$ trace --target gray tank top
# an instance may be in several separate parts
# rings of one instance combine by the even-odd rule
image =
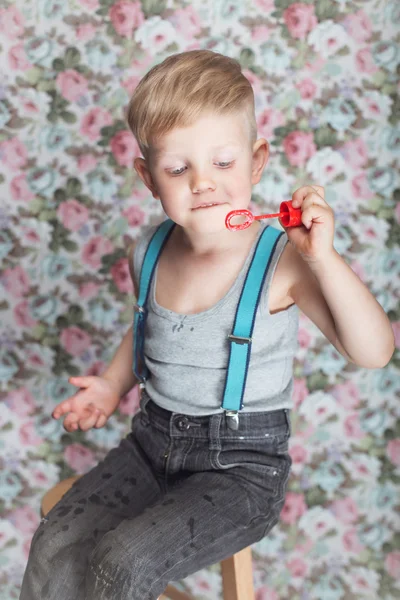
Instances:
[[[176,313],[161,306],[156,302],[155,293],[158,267],[156,267],[147,302],[148,313],[145,330],[144,357],[150,375],[145,385],[146,392],[155,403],[169,411],[191,415],[206,415],[220,412],[229,355],[229,341],[227,337],[232,331],[237,306],[248,269],[257,244],[258,238],[266,224],[263,223],[244,264],[235,281],[223,298],[206,311],[188,315]],[[256,316],[248,375],[247,377],[242,410],[252,412],[273,410],[292,407],[293,375],[293,360],[297,349],[298,319],[298,307],[294,304],[288,308],[272,315],[268,311],[269,292],[273,275],[280,256],[288,240],[285,232],[276,245],[265,280]],[[146,249],[157,226],[145,227],[134,251],[133,264],[138,282]]]

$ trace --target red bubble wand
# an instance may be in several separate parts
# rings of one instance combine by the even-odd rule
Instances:
[[[281,218],[282,224],[285,227],[293,227],[300,226],[302,223],[301,219],[302,213],[301,208],[294,208],[292,205],[292,201],[285,201],[280,204],[280,212],[275,214],[267,214],[255,216],[248,209],[240,209],[231,211],[226,215],[225,224],[228,229],[232,231],[243,230],[250,226],[254,220],[260,220],[260,219],[277,217]],[[231,219],[236,216],[244,216],[247,218],[244,222],[235,225],[231,224]]]

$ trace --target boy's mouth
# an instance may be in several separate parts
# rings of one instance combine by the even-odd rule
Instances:
[[[212,207],[221,205],[223,203],[205,203],[198,205],[193,208],[192,210],[196,210],[204,208],[210,208]]]

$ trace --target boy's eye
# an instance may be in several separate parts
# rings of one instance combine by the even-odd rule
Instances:
[[[173,175],[178,175],[182,174],[184,170],[187,167],[183,167],[175,169],[168,171]]]
[[[171,175],[181,175],[186,171],[187,167],[178,167],[175,169],[168,169],[168,173]],[[214,163],[223,169],[226,169],[232,165],[234,161],[232,160],[227,160],[223,161],[220,161],[216,163]]]

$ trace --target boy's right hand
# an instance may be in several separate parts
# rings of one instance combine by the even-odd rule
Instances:
[[[69,382],[81,389],[74,394],[57,405],[52,413],[52,417],[56,419],[65,414],[67,414],[63,425],[65,430],[69,432],[75,431],[79,428],[85,432],[92,427],[99,428],[104,426],[108,419],[118,406],[120,399],[117,388],[111,381],[99,376],[84,376],[80,377],[70,377]]]

